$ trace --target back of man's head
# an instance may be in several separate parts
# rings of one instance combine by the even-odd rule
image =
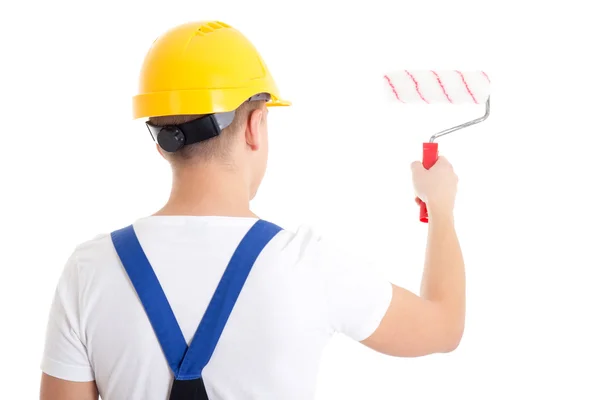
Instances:
[[[246,143],[246,131],[249,127],[250,120],[253,113],[258,110],[261,113],[260,118],[266,118],[266,112],[265,101],[259,100],[245,101],[235,111],[233,120],[228,126],[223,129],[219,135],[210,139],[184,146],[180,149],[172,153],[161,151],[163,155],[171,164],[175,168],[179,168],[200,163],[205,163],[214,162],[231,164],[236,162],[235,157]],[[156,126],[179,125],[202,117],[205,115],[175,115],[171,116],[150,117],[149,122]]]
[[[265,173],[268,153],[267,124],[267,107],[287,106],[291,103],[280,97],[279,90],[264,61],[253,44],[239,31],[228,24],[218,21],[199,21],[182,24],[169,30],[154,41],[144,60],[141,70],[138,93],[133,97],[133,115],[135,119],[149,118],[149,128],[161,154],[170,162],[175,173],[174,187],[197,187],[201,180],[209,187],[239,184],[249,187],[251,198],[256,191]],[[211,115],[210,119],[183,126],[185,123]]]

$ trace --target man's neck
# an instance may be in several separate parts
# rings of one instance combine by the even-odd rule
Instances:
[[[240,217],[257,217],[249,209],[250,197],[249,184],[243,175],[237,170],[230,170],[217,166],[206,165],[195,167],[189,167],[174,171],[173,178],[173,184],[170,197],[165,206],[153,215],[223,216]]]

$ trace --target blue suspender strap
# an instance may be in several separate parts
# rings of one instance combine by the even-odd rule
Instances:
[[[235,251],[220,281],[188,349],[187,345],[171,308],[156,276],[140,245],[132,226],[113,232],[111,236],[114,246],[146,312],[169,364],[176,378],[171,394],[171,399],[182,398],[179,394],[193,398],[207,398],[201,377],[204,367],[208,364],[239,295],[256,260],[264,248],[282,228],[265,221],[259,220],[250,229],[244,237]]]
[[[246,234],[235,251],[224,273],[201,321],[183,361],[177,379],[182,380],[196,379],[200,377],[204,368],[208,363],[240,293],[255,262],[263,249],[282,228],[265,221],[259,220]]]
[[[135,234],[133,226],[130,226],[111,233],[113,244],[145,310],[169,365],[176,376],[179,371],[179,367],[188,347],[185,339],[180,329],[175,316],[160,284]]]

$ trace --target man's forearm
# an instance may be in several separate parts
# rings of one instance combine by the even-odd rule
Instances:
[[[439,305],[442,310],[445,328],[449,329],[449,335],[459,341],[464,328],[465,310],[465,275],[464,262],[458,239],[455,230],[452,213],[432,207],[429,211],[429,224],[428,239],[421,293],[422,297]]]

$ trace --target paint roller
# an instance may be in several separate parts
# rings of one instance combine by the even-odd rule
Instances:
[[[431,168],[436,162],[438,158],[438,144],[435,140],[456,131],[479,123],[488,118],[490,110],[490,79],[484,71],[415,71],[403,70],[390,73],[384,76],[390,100],[401,103],[442,104],[463,105],[467,104],[481,105],[485,103],[485,114],[481,117],[454,127],[444,130],[432,135],[428,142],[423,143],[423,156],[422,160],[423,166],[427,169]],[[428,214],[425,202],[420,201],[420,222],[428,223]]]

